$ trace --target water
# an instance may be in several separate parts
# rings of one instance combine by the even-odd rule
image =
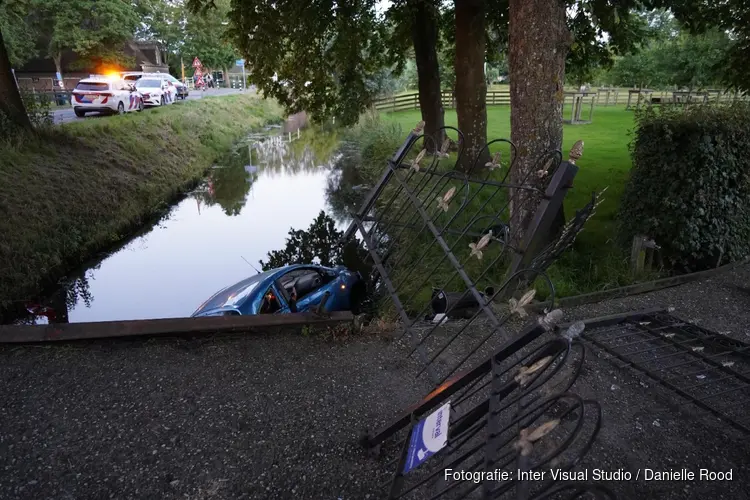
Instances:
[[[331,211],[325,195],[333,159],[335,138],[317,136],[313,133],[293,134],[291,143],[285,131],[272,129],[261,134],[251,134],[222,162],[214,167],[205,182],[170,210],[168,216],[152,228],[94,266],[72,275],[65,286],[48,299],[38,302],[54,310],[52,321],[85,322],[180,317],[188,316],[206,299],[220,289],[256,273],[251,266],[260,269],[259,259],[265,260],[267,252],[283,248],[290,228],[306,230],[321,210]],[[22,322],[39,324],[49,322],[48,316],[33,314]]]

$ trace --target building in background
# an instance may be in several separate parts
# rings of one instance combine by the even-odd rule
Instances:
[[[131,65],[120,67],[121,71],[136,71],[169,73],[169,67],[166,61],[166,53],[156,42],[130,41],[123,48],[123,54],[133,62]],[[60,90],[54,61],[50,58],[40,58],[31,60],[21,68],[15,68],[15,74],[20,88],[29,90],[44,91]],[[67,51],[62,54],[62,61],[64,89],[74,89],[80,79],[87,77],[93,73],[101,72],[101,68],[92,67],[80,69],[76,63],[81,59],[72,51]]]

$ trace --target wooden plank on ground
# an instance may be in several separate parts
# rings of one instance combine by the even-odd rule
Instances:
[[[23,343],[124,337],[154,335],[173,335],[203,333],[211,333],[254,330],[267,328],[290,327],[308,325],[327,325],[353,321],[352,312],[340,311],[323,316],[308,312],[271,315],[225,316],[190,318],[174,318],[139,320],[33,325],[0,325],[0,343]]]

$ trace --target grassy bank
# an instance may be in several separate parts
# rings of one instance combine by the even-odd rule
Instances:
[[[77,121],[40,132],[37,136],[0,144],[0,235],[0,308],[15,300],[24,300],[52,279],[59,277],[96,252],[121,240],[201,178],[213,161],[227,151],[235,141],[251,128],[282,120],[282,110],[273,102],[242,95],[201,99],[127,115]]]
[[[574,295],[633,283],[628,268],[628,255],[614,243],[615,220],[620,198],[631,168],[628,145],[633,124],[633,114],[621,108],[601,108],[595,110],[594,121],[591,125],[564,126],[564,155],[577,140],[584,139],[585,145],[583,157],[578,161],[580,168],[572,189],[565,199],[566,214],[571,215],[590,200],[592,192],[608,187],[603,202],[578,238],[573,249],[564,254],[559,261],[547,271],[559,295]],[[361,140],[364,145],[361,157],[355,159],[360,176],[351,182],[371,182],[379,176],[384,166],[383,159],[391,155],[421,117],[418,111],[381,114],[381,123],[363,121],[350,135],[352,144]],[[488,112],[488,139],[508,138],[510,134],[509,107],[489,107]],[[455,110],[446,110],[446,124],[456,126]],[[420,296],[430,292],[426,290],[414,290]],[[485,201],[482,195],[474,201],[480,204]]]

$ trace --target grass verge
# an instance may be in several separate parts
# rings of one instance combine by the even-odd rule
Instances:
[[[631,169],[631,161],[628,148],[630,132],[634,125],[632,113],[620,107],[602,107],[595,110],[593,123],[586,125],[564,125],[563,151],[567,152],[576,141],[582,139],[585,143],[584,156],[577,162],[580,168],[574,184],[565,201],[566,214],[570,215],[589,201],[592,192],[608,187],[603,202],[578,238],[573,249],[567,252],[547,272],[553,281],[558,296],[567,296],[596,291],[629,284],[634,281],[629,272],[627,255],[614,241],[616,217],[620,199]],[[378,155],[366,155],[368,158],[378,156],[382,159],[391,155],[407,134],[421,118],[419,110],[382,114],[385,130],[397,125],[401,133],[389,134],[393,139],[388,145],[380,144]],[[488,111],[488,139],[510,137],[510,109],[506,107],[489,107]],[[361,168],[368,179],[380,174],[384,165],[381,161],[370,167],[368,162],[360,162]],[[456,115],[454,110],[446,110],[445,117],[446,124],[456,126]]]
[[[84,120],[42,130],[37,135],[0,143],[0,235],[0,309],[15,301],[25,299],[100,251],[120,241],[198,181],[213,161],[222,155],[246,132],[265,123],[282,121],[282,111],[276,103],[252,96],[236,95],[201,99],[125,115]]]

